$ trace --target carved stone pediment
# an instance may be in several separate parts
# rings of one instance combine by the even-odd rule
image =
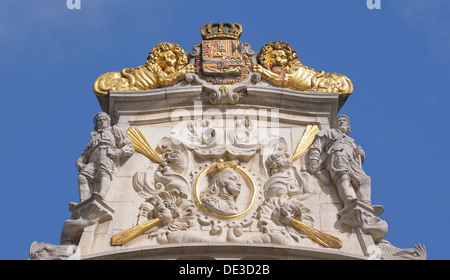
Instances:
[[[176,43],[161,43],[154,47],[143,65],[100,75],[94,83],[94,90],[104,112],[94,117],[95,131],[83,154],[77,162],[80,202],[70,204],[71,218],[64,223],[61,239],[61,247],[41,246],[47,248],[45,252],[75,250],[79,259],[117,258],[144,259],[238,256],[242,258],[273,258],[278,253],[281,258],[422,259],[426,257],[425,246],[418,245],[413,249],[398,249],[384,239],[388,229],[387,222],[382,219],[383,207],[372,203],[371,192],[377,190],[364,170],[365,152],[350,133],[350,118],[337,113],[353,91],[353,83],[344,75],[332,72],[317,71],[301,63],[294,48],[285,42],[269,42],[259,51],[253,51],[250,44],[241,41],[242,26],[235,23],[210,23],[201,27],[202,42],[194,45],[190,52],[186,52]],[[64,254],[42,254],[43,258],[65,258]]]

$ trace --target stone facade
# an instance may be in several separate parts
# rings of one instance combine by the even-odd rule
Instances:
[[[119,90],[98,94],[100,104],[111,119],[107,128],[112,132],[108,136],[97,128],[90,146],[114,160],[106,164],[113,172],[100,172],[107,170],[101,156],[90,159],[97,175],[89,177],[90,186],[87,193],[86,181],[80,180],[80,202],[70,204],[71,218],[64,223],[60,245],[32,243],[29,259],[297,259],[426,259],[425,246],[417,245],[412,249],[399,249],[384,240],[387,230],[387,222],[381,219],[384,207],[370,203],[370,177],[363,172],[364,151],[350,135],[350,124],[346,116],[348,131],[340,128],[338,112],[351,92],[345,92],[335,85],[326,90],[321,85],[344,79],[344,76],[313,73],[306,91],[298,91],[299,86],[305,87],[305,80],[300,83],[298,70],[291,77],[296,86],[289,86],[290,73],[279,72],[281,83],[269,72],[248,64],[261,65],[260,55],[246,43],[239,44],[238,37],[233,37],[229,52],[239,50],[241,56],[234,55],[232,59],[241,59],[228,80],[224,73],[227,68],[221,67],[221,74],[207,76],[198,65],[202,60],[202,44],[196,44],[186,56],[188,65],[196,65],[196,72],[187,71],[169,84],[158,78],[159,86],[141,90],[126,73],[137,73],[140,69],[101,76],[112,77],[125,86]],[[231,34],[235,25],[224,25],[226,30]],[[201,30],[214,32],[214,25]],[[82,175],[85,166],[78,166]],[[220,65],[228,61],[224,57]],[[211,74],[215,68],[208,68]]]

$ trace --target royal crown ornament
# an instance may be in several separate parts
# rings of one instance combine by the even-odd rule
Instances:
[[[242,33],[242,25],[235,23],[210,23],[204,24],[201,28],[201,34],[203,40],[218,39],[229,39],[238,40]]]

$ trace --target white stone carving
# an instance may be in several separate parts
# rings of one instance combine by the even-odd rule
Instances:
[[[78,244],[81,238],[83,231],[86,227],[110,220],[112,219],[114,211],[109,205],[105,203],[103,198],[95,192],[91,197],[79,203],[69,203],[69,210],[72,212],[71,219],[65,221],[63,227],[61,235],[61,244],[65,245],[74,244]]]
[[[384,239],[388,229],[387,223],[379,217],[385,209],[379,205],[372,205],[371,196],[372,188],[370,178],[361,167],[366,157],[364,151],[350,136],[350,122],[347,116],[336,117],[346,98],[336,93],[297,91],[272,85],[258,73],[250,73],[246,76],[227,81],[218,77],[208,80],[198,73],[188,73],[185,79],[174,85],[150,90],[108,93],[108,113],[98,113],[94,118],[95,130],[85,150],[76,163],[79,173],[80,202],[68,204],[73,216],[62,225],[61,246],[34,242],[30,249],[30,259],[95,259],[113,257],[122,258],[173,258],[173,254],[196,257],[195,251],[215,257],[222,253],[213,252],[217,247],[229,256],[274,258],[274,252],[285,258],[415,259],[426,259],[426,250],[422,244],[410,249],[398,249]],[[159,155],[151,158],[134,151],[133,144],[125,132],[130,127],[140,129]],[[320,131],[306,154],[291,158],[307,126],[319,127]],[[220,161],[231,162],[236,166],[210,175],[209,169]],[[196,64],[201,53],[201,45],[197,43],[188,55],[189,63]],[[256,54],[248,43],[243,43],[243,51],[252,63],[257,63]],[[113,236],[125,237],[131,231],[132,239],[112,244]],[[135,228],[143,230],[134,235]],[[322,242],[320,237],[331,238]]]
[[[322,130],[317,134],[314,142],[310,149],[309,164],[309,169],[311,173],[317,173],[319,170],[320,153],[324,153],[325,157],[323,164],[331,177],[338,190],[339,195],[345,204],[349,201],[356,198],[370,206],[371,200],[371,181],[362,168],[362,164],[365,156],[361,147],[356,145],[354,139],[348,136],[350,132],[350,121],[347,116],[342,115],[336,118],[336,128]]]
[[[262,233],[253,237],[249,242],[254,243],[270,243],[286,245],[295,243],[308,236],[306,234],[294,228],[290,224],[290,220],[294,218],[303,221],[313,222],[313,217],[309,214],[310,210],[300,203],[302,202],[295,199],[269,199],[259,206],[258,217],[258,226]]]
[[[421,244],[416,244],[413,248],[405,249],[401,249],[394,246],[389,242],[384,240],[377,244],[377,248],[380,250],[374,250],[375,256],[374,254],[373,259],[394,260],[426,260],[427,255],[425,246]]]
[[[111,126],[111,118],[107,113],[101,112],[94,117],[95,131],[91,133],[92,138],[85,149],[83,153],[77,161],[76,165],[80,173],[78,177],[79,185],[80,202],[90,198],[94,192],[98,193],[103,199],[108,192],[110,187],[110,182],[113,178],[116,169],[120,162],[130,157],[134,151],[131,141],[125,133],[118,126]]]
[[[387,223],[379,218],[385,209],[381,205],[371,206],[371,181],[362,168],[362,164],[365,158],[365,154],[362,148],[356,145],[354,139],[348,136],[350,132],[350,119],[344,115],[336,117],[335,124],[337,128],[332,128],[323,130],[318,133],[309,151],[309,161],[308,172],[315,174],[323,181],[335,185],[340,198],[344,204],[344,208],[339,211],[340,222],[351,227],[358,227],[365,233],[370,234],[376,243],[380,242],[384,238],[388,231],[388,227]],[[323,170],[319,170],[321,165],[323,165]]]
[[[234,215],[243,210],[239,209],[237,205],[237,199],[241,192],[241,184],[239,175],[235,171],[229,170],[231,171],[226,171],[214,176],[210,185],[200,194],[200,198],[204,206],[211,212],[215,213],[219,215],[228,216]]]
[[[77,251],[77,245],[55,245],[41,242],[41,243],[34,241],[31,245],[29,255],[31,260],[75,260],[80,258],[76,253]]]

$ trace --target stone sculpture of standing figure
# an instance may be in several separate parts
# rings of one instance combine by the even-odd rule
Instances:
[[[345,206],[349,200],[357,199],[366,205],[371,205],[371,180],[361,167],[364,160],[365,154],[361,146],[356,145],[354,139],[348,136],[350,132],[350,121],[347,116],[341,115],[336,118],[335,128],[321,130],[317,135],[310,149],[309,156],[309,165],[308,169],[310,173],[317,173],[319,170],[319,162],[321,153],[326,152],[325,164],[331,178],[337,187],[339,195]]]
[[[91,133],[92,138],[85,149],[83,153],[77,161],[76,165],[79,172],[78,180],[79,184],[79,188],[80,202],[84,201],[90,198],[95,191],[104,199],[108,191],[116,168],[120,161],[128,158],[133,154],[134,150],[132,143],[128,136],[117,126],[111,126],[111,118],[107,113],[101,112],[94,117],[95,131]]]

